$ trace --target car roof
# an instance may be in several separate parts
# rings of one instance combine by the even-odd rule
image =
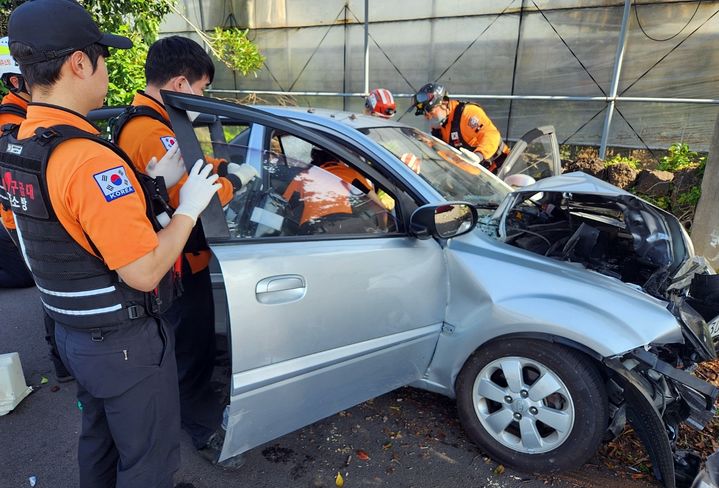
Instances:
[[[347,127],[348,126],[357,129],[369,129],[381,127],[410,127],[406,125],[390,119],[343,111],[321,108],[311,108],[301,107],[253,105],[252,107],[278,116],[290,118],[300,121],[320,123],[323,125],[330,127],[334,125]]]

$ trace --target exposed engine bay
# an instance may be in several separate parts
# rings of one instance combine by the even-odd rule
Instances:
[[[700,431],[712,418],[719,390],[690,374],[699,362],[714,359],[716,354],[707,320],[718,313],[715,306],[705,312],[698,307],[719,287],[718,275],[710,274],[692,257],[691,244],[675,218],[629,194],[599,195],[595,193],[573,193],[557,191],[517,192],[489,219],[484,219],[479,226],[483,231],[519,248],[554,259],[569,262],[640,287],[647,293],[667,302],[682,328],[684,343],[651,345],[603,361],[607,369],[611,418],[608,433],[610,438],[620,434],[627,423],[631,424],[647,449],[653,464],[654,475],[668,487],[681,486],[692,478],[699,466],[690,454],[675,451],[679,427],[682,422]]]
[[[556,192],[546,192],[534,195],[527,194],[517,199],[500,226],[500,233],[507,243],[532,252],[563,261],[578,263],[587,268],[640,286],[653,295],[664,298],[666,282],[675,260],[671,231],[656,210],[636,198],[620,196],[607,197],[590,194],[576,194]]]

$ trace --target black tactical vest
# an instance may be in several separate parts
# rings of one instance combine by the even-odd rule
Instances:
[[[458,102],[458,104],[454,111],[452,122],[450,128],[450,142],[454,147],[458,149],[462,147],[470,151],[474,151],[475,147],[469,145],[462,135],[461,128],[461,120],[464,109],[466,105],[473,105],[477,106],[479,105],[469,102]],[[495,153],[487,159],[490,163],[503,154],[506,144],[501,140]]]
[[[116,272],[110,270],[101,259],[88,252],[73,239],[60,223],[52,207],[46,183],[47,165],[53,150],[61,143],[74,138],[87,139],[107,147],[126,161],[129,168],[133,168],[126,155],[116,147],[99,137],[71,126],[60,125],[47,129],[38,129],[32,138],[17,140],[17,128],[6,131],[0,139],[0,192],[4,193],[15,217],[22,253],[33,275],[48,315],[65,326],[82,329],[92,329],[130,325],[133,320],[149,315],[157,316],[168,309],[175,295],[174,275],[169,272],[155,291],[147,293],[133,289],[122,282]],[[152,202],[145,188],[145,184],[155,182],[151,178],[136,174],[141,184],[148,211],[148,217],[157,231],[161,228],[152,211]],[[121,166],[117,174],[111,178],[127,179]],[[90,238],[86,236],[95,253],[100,256]],[[158,187],[152,187],[151,192],[159,192]],[[123,238],[119,229],[118,240]]]
[[[147,106],[140,106],[130,105],[122,113],[110,120],[111,141],[115,144],[119,146],[119,138],[124,127],[133,119],[139,117],[148,117],[162,123],[172,131],[171,124],[158,112],[152,108]],[[183,253],[191,253],[196,254],[201,251],[209,251],[209,247],[206,241],[201,222],[199,220],[193,228],[183,249]],[[185,263],[185,270],[189,271],[189,263]]]

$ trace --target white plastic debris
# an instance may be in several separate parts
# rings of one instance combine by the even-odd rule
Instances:
[[[7,414],[15,408],[33,389],[26,385],[19,356],[17,352],[0,354],[0,416]]]
[[[37,477],[35,476],[30,476],[28,479],[31,487],[37,486],[36,485],[37,481]]]

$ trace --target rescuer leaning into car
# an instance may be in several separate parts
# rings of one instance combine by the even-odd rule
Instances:
[[[293,216],[289,219],[298,225],[297,233],[302,234],[327,233],[337,234],[366,233],[369,227],[375,227],[378,231],[387,229],[386,206],[374,190],[374,184],[356,170],[322,149],[314,147],[311,152],[312,164],[293,178],[282,195],[288,202],[289,211]]]
[[[509,153],[509,148],[503,141],[499,131],[491,120],[480,106],[473,103],[451,100],[445,87],[441,84],[427,83],[413,97],[412,103],[416,110],[415,115],[424,115],[425,119],[430,120],[432,135],[459,149],[463,149],[465,154],[494,173],[498,171]]]

